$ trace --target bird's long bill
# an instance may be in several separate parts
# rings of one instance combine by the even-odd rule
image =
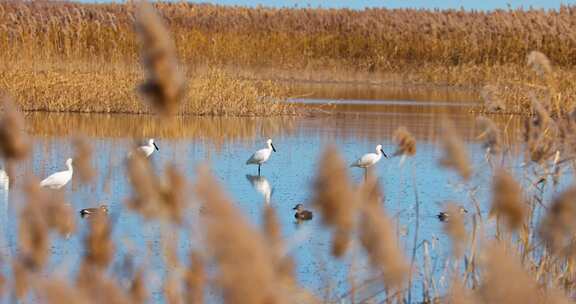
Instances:
[[[298,208],[298,206],[295,206],[295,208],[294,206],[292,210],[297,210]]]
[[[277,152],[273,144],[271,142],[271,146],[274,152]]]
[[[157,145],[155,144],[157,143],[153,143],[153,144],[157,151],[159,151],[159,149]]]
[[[383,154],[385,157],[386,158],[388,158],[387,154],[385,153],[383,149],[380,149],[380,150]]]

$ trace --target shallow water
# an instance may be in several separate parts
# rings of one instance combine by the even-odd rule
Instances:
[[[460,107],[399,102],[373,105],[367,104],[352,103],[325,109],[330,114],[288,118],[221,118],[199,117],[181,118],[170,126],[149,116],[119,115],[28,114],[27,122],[34,141],[34,152],[31,161],[19,167],[17,172],[32,172],[41,178],[52,172],[63,169],[65,160],[72,156],[71,135],[84,134],[90,139],[94,152],[94,165],[99,174],[94,184],[82,185],[75,179],[66,189],[67,198],[77,210],[107,202],[115,222],[113,234],[117,248],[113,270],[118,268],[126,255],[134,256],[136,265],[148,265],[148,282],[154,300],[161,300],[160,285],[165,272],[162,259],[161,233],[167,229],[156,222],[149,222],[124,207],[131,190],[124,172],[124,157],[135,141],[154,136],[161,151],[152,154],[152,162],[160,174],[168,163],[175,162],[192,184],[199,164],[208,165],[223,187],[251,223],[259,227],[264,204],[271,204],[277,212],[289,253],[295,259],[297,276],[300,284],[321,298],[338,298],[349,290],[353,281],[357,284],[374,276],[357,243],[344,259],[336,260],[330,256],[330,233],[322,226],[319,214],[312,221],[299,224],[294,221],[292,207],[301,201],[309,206],[312,195],[312,185],[321,151],[328,145],[335,145],[349,164],[364,153],[373,152],[377,144],[382,143],[387,154],[392,154],[396,148],[391,135],[400,126],[406,126],[417,138],[417,153],[400,166],[398,158],[384,159],[374,169],[384,190],[386,211],[395,221],[401,245],[409,258],[414,244],[416,198],[420,201],[419,243],[426,239],[430,244],[433,276],[441,278],[451,247],[436,216],[445,201],[462,202],[468,210],[474,210],[468,191],[481,184],[474,192],[485,214],[489,198],[490,172],[481,143],[475,139],[479,132],[467,106]],[[442,136],[440,125],[446,118],[453,121],[465,143],[475,169],[473,180],[464,185],[456,174],[439,166],[438,161],[442,153],[439,140]],[[82,243],[86,222],[78,217],[79,231],[68,239],[54,238],[50,269],[65,273],[64,269],[73,272],[82,256]],[[10,190],[11,201],[6,205],[6,196],[0,195],[7,209],[1,221],[5,231],[1,251],[10,258],[17,253],[17,224],[15,217],[22,200],[16,187]],[[178,251],[183,262],[187,264],[187,254],[192,248],[201,250],[198,237],[201,228],[198,223],[197,213],[193,210],[187,216],[186,224],[179,229]],[[252,152],[263,147],[267,137],[272,137],[277,151],[262,168],[262,177],[256,177],[257,167],[244,165]],[[356,293],[358,302],[376,294],[380,299],[384,296],[378,283]],[[362,170],[350,168],[349,173],[355,184],[363,180]],[[511,127],[507,130],[513,134],[516,123],[505,122]],[[414,299],[420,298],[421,290],[416,288]],[[511,164],[520,166],[521,160],[519,156]],[[208,297],[217,298],[215,291],[211,290]],[[422,260],[421,246],[416,260]],[[348,270],[353,261],[354,271]],[[415,280],[422,279],[417,273]]]

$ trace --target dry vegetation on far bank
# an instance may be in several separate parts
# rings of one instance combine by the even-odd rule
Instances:
[[[453,10],[438,11],[401,9],[368,9],[359,11],[343,9],[288,9],[231,7],[180,2],[176,3],[156,3],[155,7],[174,39],[174,48],[181,64],[187,70],[188,98],[205,99],[201,107],[196,100],[185,101],[185,112],[200,114],[222,114],[255,115],[291,112],[285,107],[260,102],[271,97],[286,98],[286,92],[279,94],[278,83],[256,83],[237,79],[296,79],[301,80],[395,82],[473,87],[478,88],[488,84],[496,86],[506,103],[513,106],[512,112],[522,112],[528,99],[524,83],[539,88],[534,76],[526,64],[528,54],[535,50],[545,54],[554,68],[556,91],[566,100],[574,99],[572,84],[576,78],[573,68],[576,57],[576,6],[563,6],[557,11],[532,9],[524,10],[469,11]],[[136,6],[132,4],[90,4],[36,1],[0,1],[0,88],[9,92],[29,110],[124,112],[140,113],[148,110],[136,106],[133,84],[145,77],[135,68],[140,62],[138,36],[135,30]],[[221,72],[201,73],[207,67],[216,68]],[[230,89],[222,94],[217,92],[223,88]]]

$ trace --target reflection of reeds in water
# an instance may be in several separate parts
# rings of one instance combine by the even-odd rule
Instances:
[[[253,118],[223,117],[173,117],[174,122],[170,128],[159,122],[153,117],[145,115],[92,115],[70,114],[51,114],[29,113],[26,117],[26,125],[30,134],[42,136],[64,136],[79,133],[92,137],[125,137],[146,138],[150,137],[161,138],[188,138],[205,140],[210,142],[221,143],[226,141],[253,138],[263,132],[272,136],[289,132],[294,128],[295,118],[287,117]]]

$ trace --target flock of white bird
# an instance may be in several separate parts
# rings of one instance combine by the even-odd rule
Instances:
[[[70,182],[73,175],[73,168],[72,159],[70,158],[66,160],[67,170],[54,173],[41,181],[40,186],[52,189],[60,189]],[[255,152],[252,155],[246,162],[246,164],[254,165],[258,165],[258,176],[260,176],[261,170],[261,166],[268,161],[271,156],[272,152],[277,152],[272,142],[272,138],[266,141],[266,147]],[[376,164],[383,156],[387,158],[388,157],[383,150],[381,145],[376,145],[376,153],[368,153],[364,155],[350,165],[352,167],[357,167],[366,169]],[[137,150],[144,154],[146,157],[150,157],[155,150],[160,151],[153,138],[149,139],[148,144],[138,147]]]

